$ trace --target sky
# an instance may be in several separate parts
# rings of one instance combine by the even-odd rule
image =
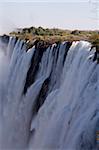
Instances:
[[[87,30],[94,30],[99,29],[99,23],[98,25],[99,19],[98,21],[99,11],[99,4],[98,0],[49,0],[51,1],[47,0],[0,0],[0,34],[4,34],[5,33],[10,32],[17,28],[21,28],[33,26],[37,27],[40,26],[47,28],[58,28],[76,30],[74,29]]]

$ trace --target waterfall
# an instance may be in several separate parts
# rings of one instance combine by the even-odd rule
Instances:
[[[95,60],[93,63],[94,52],[95,54],[95,49],[91,49],[91,44],[85,41],[69,42],[66,41],[61,43],[54,44],[45,49],[43,48],[37,48],[34,46],[27,50],[25,42],[21,40],[15,38],[10,37],[8,41],[2,41],[0,38],[0,150],[4,149],[30,149],[34,150],[38,149],[42,150],[46,149],[73,150],[98,150],[99,146],[99,79],[99,66]]]

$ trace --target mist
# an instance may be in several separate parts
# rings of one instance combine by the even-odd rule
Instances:
[[[3,44],[1,40],[0,41],[0,83],[4,83],[5,79],[4,81],[7,71],[9,62],[7,57],[7,53],[6,48],[7,50],[7,46],[4,42]]]
[[[2,18],[2,20],[0,22],[0,35],[6,34],[10,34],[9,33],[16,30],[17,26],[13,23],[12,24],[11,20],[6,18],[7,19]]]

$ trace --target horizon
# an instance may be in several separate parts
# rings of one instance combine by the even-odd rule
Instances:
[[[22,0],[20,2],[18,1],[12,0],[14,1],[5,0],[7,1],[0,1],[0,21],[1,19],[0,28],[0,34],[4,34],[9,33],[15,30],[15,29],[24,28],[28,28],[32,26],[37,27],[42,26],[40,27],[47,28],[56,28],[66,30],[90,30],[94,31],[95,30],[99,30],[98,19],[98,4],[97,6],[98,1],[96,2],[93,1],[95,0],[80,0],[78,3],[78,0],[72,1],[72,0],[69,2],[65,0],[61,2],[58,0],[53,2],[38,0],[40,1],[37,0],[37,2],[33,1],[29,1],[29,2]],[[95,9],[95,13],[94,11]]]
[[[75,31],[75,30],[79,31],[83,31],[88,32],[86,31],[91,31],[96,32],[94,31],[99,31],[99,29],[89,29],[91,30],[87,29],[83,30],[85,29],[74,29],[60,28],[56,28],[54,27],[50,28],[46,27],[46,28],[45,27],[41,26],[28,26],[26,27],[22,27],[21,29],[21,27],[14,29],[9,32],[4,33],[0,33],[0,36],[7,35],[8,35],[12,32],[17,32],[19,30],[26,28],[28,29],[32,27],[38,28],[41,27],[44,29],[47,29],[47,28],[50,29],[57,29],[65,31],[65,30],[70,31]]]
[[[63,30],[72,31],[76,30],[81,31],[99,31],[99,29],[76,29],[78,28],[73,29],[61,28],[57,28],[53,27],[49,28],[50,27],[44,27],[39,25],[37,26],[31,26],[19,27],[15,29],[12,31],[10,32],[16,31],[27,28],[28,29],[32,27],[37,28],[42,27],[44,29],[48,29],[46,28],[51,29],[56,29]]]

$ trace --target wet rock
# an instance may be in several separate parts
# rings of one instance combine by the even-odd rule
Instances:
[[[66,44],[65,53],[63,61],[63,65],[65,61],[66,59],[66,57],[70,47],[71,47],[72,43],[73,42],[67,42]]]
[[[50,77],[48,77],[44,82],[41,89],[39,94],[36,100],[35,107],[33,108],[33,112],[36,113],[37,113],[39,109],[43,104],[47,96],[47,92],[49,87]]]
[[[6,44],[8,44],[10,36],[9,38],[9,36],[4,34],[5,35],[1,36],[0,37],[1,42],[2,42]]]
[[[47,49],[48,45],[45,45],[47,44],[43,41],[40,41],[36,40],[34,44],[35,46],[35,51],[33,55],[31,60],[31,64],[29,69],[27,73],[26,81],[24,89],[24,93],[23,91],[24,95],[27,91],[28,87],[29,87],[34,83],[35,79],[37,73],[39,68],[39,64],[41,61],[42,55],[43,57],[43,52]]]
[[[96,49],[96,52],[95,50],[93,61],[96,61],[97,59],[97,64],[99,64],[99,45],[96,45],[96,46],[92,46],[91,50],[93,47],[97,48]]]
[[[80,31],[79,30],[75,30],[71,32],[71,34],[78,35],[79,35]]]

